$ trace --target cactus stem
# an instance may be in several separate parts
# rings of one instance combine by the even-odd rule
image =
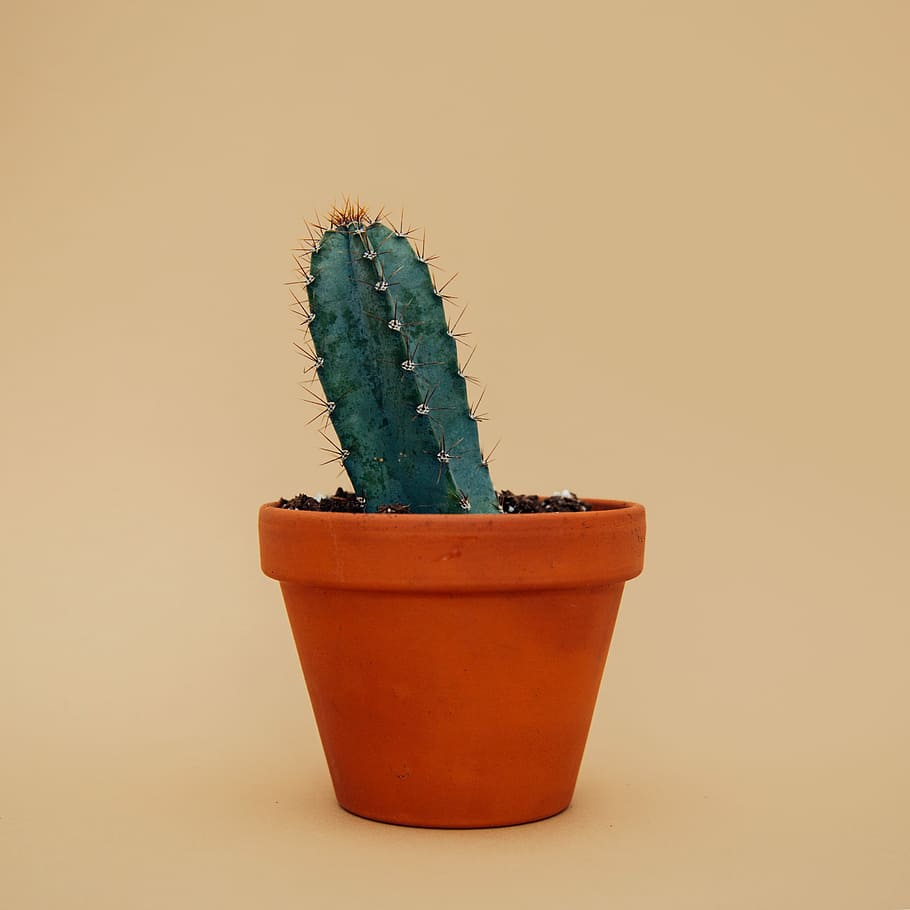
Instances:
[[[437,257],[427,250],[427,232],[410,227],[403,211],[398,219],[382,210],[374,217],[349,196],[338,202],[327,218],[317,219],[321,234],[300,240],[294,257],[299,273],[290,284],[298,320],[309,334],[300,339],[296,349],[306,360],[301,378],[314,384],[300,393],[313,407],[303,418],[324,434],[326,456],[340,463],[369,512],[388,502],[408,502],[412,511],[493,513],[500,510],[477,439],[477,422],[484,419],[482,385],[467,373],[474,349],[461,326],[464,304],[446,308],[456,275],[433,264]],[[466,382],[478,383],[473,407],[468,400]],[[459,366],[462,350],[465,366]]]

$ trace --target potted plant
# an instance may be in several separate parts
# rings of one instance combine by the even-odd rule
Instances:
[[[642,570],[645,526],[643,506],[618,500],[497,496],[478,442],[478,408],[468,405],[468,376],[458,357],[459,333],[445,315],[446,290],[434,282],[430,260],[405,231],[346,202],[312,238],[300,274],[307,298],[297,297],[298,310],[313,345],[301,348],[324,394],[313,393],[323,431],[333,425],[339,441],[328,448],[346,470],[355,493],[317,502],[306,497],[269,503],[259,509],[261,564],[266,575],[279,580],[338,803],[354,814],[387,822],[428,827],[490,827],[539,820],[565,810],[571,800],[624,584]],[[545,502],[546,511],[526,514],[526,502]]]

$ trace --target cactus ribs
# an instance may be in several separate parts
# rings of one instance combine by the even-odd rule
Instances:
[[[370,216],[362,206],[348,202],[329,213],[328,225],[312,224],[310,239],[301,244],[297,285],[306,289],[306,299],[293,295],[312,348],[297,346],[308,362],[309,380],[318,378],[323,395],[303,387],[318,411],[311,421],[324,431],[331,422],[339,441],[325,437],[331,448],[326,450],[346,471],[367,512],[388,511],[390,504],[403,504],[416,513],[499,513],[500,507],[478,439],[479,398],[472,407],[468,400],[467,382],[475,382],[457,356],[464,333],[446,318],[445,305],[454,301],[445,284],[437,284],[431,270],[433,258],[411,240],[412,231]]]

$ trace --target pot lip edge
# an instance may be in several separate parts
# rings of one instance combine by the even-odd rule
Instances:
[[[452,513],[375,513],[353,512],[327,512],[280,508],[276,500],[263,503],[259,508],[260,515],[274,517],[280,514],[288,514],[288,520],[357,522],[400,521],[404,524],[420,520],[432,523],[459,524],[487,522],[503,513],[466,514]],[[597,506],[589,511],[562,511],[508,514],[510,522],[550,521],[559,520],[567,521],[590,520],[597,515],[625,515],[642,514],[646,511],[641,503],[629,500],[619,500],[580,496],[577,498]]]

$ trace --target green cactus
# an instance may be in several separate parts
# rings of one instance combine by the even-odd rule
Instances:
[[[324,399],[311,393],[322,409],[315,419],[331,420],[341,444],[332,449],[346,470],[357,494],[365,500],[367,512],[389,504],[403,504],[418,513],[493,513],[501,511],[478,440],[477,422],[481,417],[468,404],[466,377],[458,362],[456,331],[448,325],[443,305],[448,296],[434,283],[427,258],[413,247],[407,232],[370,219],[363,207],[348,204],[332,212],[328,228],[319,227],[309,249],[309,268],[301,266],[310,308],[298,300],[315,349],[305,351],[322,386]]]

